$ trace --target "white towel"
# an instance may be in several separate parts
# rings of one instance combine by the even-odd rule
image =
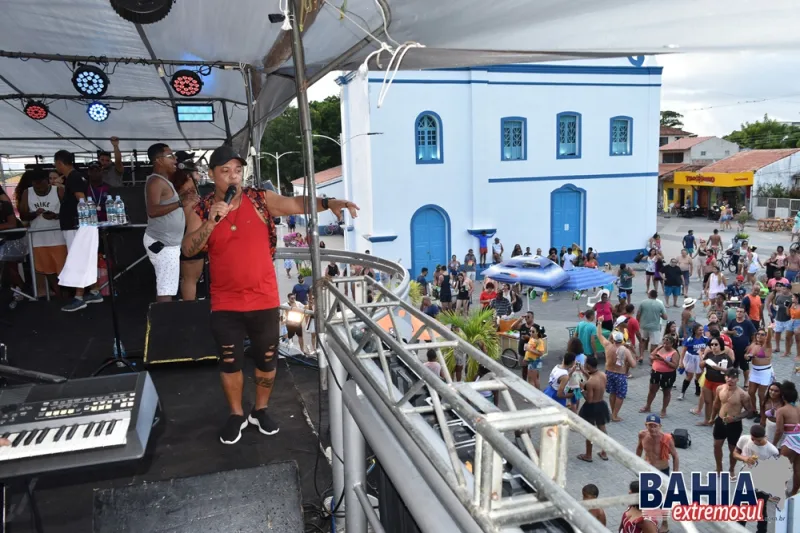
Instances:
[[[97,282],[97,258],[99,235],[97,227],[80,227],[69,249],[67,260],[59,276],[59,284],[66,287],[85,288]]]

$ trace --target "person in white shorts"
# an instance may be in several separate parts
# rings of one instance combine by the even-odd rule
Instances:
[[[185,228],[185,218],[181,199],[169,178],[176,171],[176,158],[167,144],[157,143],[148,148],[148,156],[153,165],[153,174],[148,176],[145,188],[145,196],[148,224],[143,239],[143,243],[149,258],[154,267],[156,276],[157,302],[170,302],[178,290],[180,275],[180,259],[181,245]]]

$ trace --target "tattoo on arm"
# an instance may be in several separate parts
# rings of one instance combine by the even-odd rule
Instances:
[[[275,376],[271,377],[256,377],[255,382],[258,387],[262,387],[265,388],[270,389],[274,386]]]
[[[191,257],[199,253],[206,244],[210,235],[214,228],[212,225],[206,222],[195,232],[187,236],[188,244],[184,244],[183,248],[184,256]]]

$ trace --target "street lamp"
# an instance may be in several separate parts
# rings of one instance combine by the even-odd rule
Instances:
[[[260,152],[259,155],[264,155],[272,157],[276,162],[276,168],[277,184],[278,194],[281,194],[280,183],[280,171],[279,160],[284,156],[290,154],[299,154],[299,151],[288,151],[281,154],[277,152],[273,154],[268,152]]]
[[[341,139],[341,133],[338,140],[329,136],[324,135],[320,134],[312,134],[312,137],[317,137],[326,139],[334,142],[341,147],[344,144],[357,137],[366,136],[383,135],[383,132],[368,132],[366,133],[358,134],[342,142]],[[297,137],[300,138],[300,136]]]

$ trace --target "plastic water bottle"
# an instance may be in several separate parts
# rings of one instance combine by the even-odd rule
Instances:
[[[92,197],[88,197],[87,206],[88,226],[97,226],[97,207]]]
[[[115,203],[113,197],[109,194],[106,200],[105,205],[107,220],[108,224],[116,224],[115,215]]]
[[[115,201],[115,212],[116,216],[117,224],[127,224],[127,217],[124,203],[119,195],[117,195]]]
[[[88,221],[89,222],[87,206],[85,201],[82,197],[79,202],[78,208],[78,213],[79,227],[85,227],[89,225]]]

